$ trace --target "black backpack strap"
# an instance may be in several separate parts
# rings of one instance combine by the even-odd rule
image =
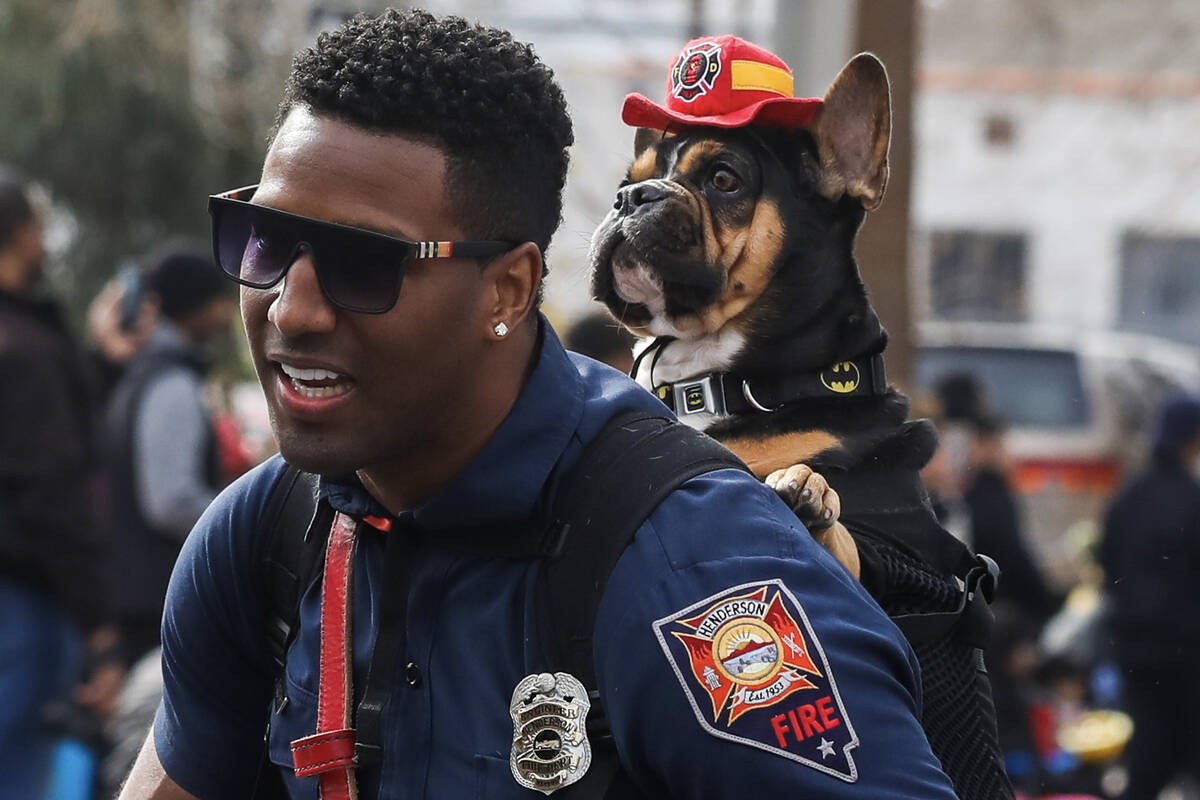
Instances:
[[[305,589],[315,575],[323,554],[325,536],[328,532],[328,519],[323,526],[320,519],[328,514],[318,514],[317,490],[319,477],[288,464],[276,481],[269,494],[258,533],[258,557],[267,594],[267,617],[266,630],[270,652],[281,674],[287,651],[295,632],[299,617],[300,600]]]
[[[287,703],[285,668],[287,650],[296,632],[302,595],[319,567],[329,526],[328,514],[320,514],[317,499],[318,475],[304,472],[289,464],[280,474],[271,488],[256,532],[255,559],[266,594],[265,630],[269,649],[275,665],[274,707],[279,711]],[[279,774],[268,759],[269,727],[265,732],[260,766],[250,796],[256,800],[283,800],[287,794]]]
[[[565,800],[617,796],[622,777],[611,733],[598,694],[592,651],[593,631],[600,601],[613,568],[646,519],[670,493],[693,477],[720,469],[750,470],[739,458],[715,440],[672,419],[653,412],[635,412],[614,417],[585,449],[572,472],[558,488],[551,506],[555,547],[541,568],[537,614],[551,671],[566,671],[587,687],[591,704],[587,726],[593,752],[592,766],[581,780],[555,794]]]
[[[991,604],[1000,575],[999,568],[991,558],[974,552],[936,523],[922,479],[916,470],[865,470],[849,474],[831,471],[824,475],[843,500],[842,523],[855,539],[864,563],[862,582],[911,642],[933,642],[949,638],[980,648],[986,647],[992,628]],[[920,610],[911,607],[912,594],[918,585],[930,590],[923,599],[927,601]],[[887,601],[895,592],[908,595],[906,606],[897,610]],[[945,585],[935,587],[921,582],[918,571]],[[941,596],[947,590],[953,590],[946,603]],[[896,558],[897,553],[912,560]]]
[[[990,607],[1001,572],[995,561],[986,555],[975,554],[964,574],[957,575],[963,583],[959,604],[955,609],[943,612],[912,613],[892,615],[891,619],[911,642],[931,642],[951,638],[980,650],[987,649],[993,622]]]

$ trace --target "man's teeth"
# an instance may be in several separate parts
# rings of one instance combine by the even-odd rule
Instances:
[[[344,394],[350,390],[350,382],[343,376],[332,371],[321,368],[300,368],[280,363],[280,369],[288,378],[294,390],[302,397],[309,399],[326,398]]]
[[[339,380],[343,377],[337,373],[320,368],[305,369],[293,367],[289,365],[281,363],[280,366],[283,372],[290,378],[294,380],[311,381]]]
[[[304,386],[293,381],[292,385],[296,392],[301,396],[308,399],[323,398],[344,394],[349,389],[344,385],[324,386],[316,387]]]

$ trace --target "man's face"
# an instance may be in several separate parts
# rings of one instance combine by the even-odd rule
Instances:
[[[236,310],[236,306],[231,297],[220,296],[211,300],[201,307],[188,314],[177,322],[194,344],[207,351],[215,351],[223,347],[229,340],[232,329],[232,324]]]
[[[284,458],[303,469],[328,474],[377,469],[427,453],[436,454],[439,443],[455,435],[455,404],[464,392],[487,391],[471,378],[486,354],[483,278],[476,262],[462,259],[410,260],[397,304],[379,316],[345,311],[330,305],[319,287],[311,255],[304,251],[280,283],[266,291],[242,287],[241,308],[253,361],[268,402],[274,431]],[[297,107],[285,119],[266,157],[261,182],[252,202],[300,215],[365,228],[414,241],[438,241],[480,238],[480,231],[464,229],[447,208],[444,189],[446,158],[440,149],[405,138],[375,134]],[[321,264],[327,270],[341,265]]]

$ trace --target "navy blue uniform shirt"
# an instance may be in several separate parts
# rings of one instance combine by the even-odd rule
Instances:
[[[665,500],[642,527],[610,577],[593,635],[597,678],[623,766],[648,797],[954,798],[920,726],[917,661],[903,637],[863,589],[809,534],[774,493],[743,472],[725,470],[692,479]],[[184,547],[171,582],[163,625],[164,698],[153,726],[158,755],[171,779],[200,798],[246,797],[262,753],[264,727],[270,717],[269,752],[295,798],[317,798],[317,779],[292,776],[290,741],[315,732],[318,677],[320,579],[303,596],[300,630],[289,652],[286,674],[287,705],[271,712],[274,673],[263,629],[266,602],[254,558],[254,541],[266,495],[284,465],[277,457],[258,467],[224,492],[200,520]],[[508,766],[514,726],[508,708],[519,680],[544,669],[534,611],[535,560],[480,558],[431,545],[420,549],[410,563],[407,646],[398,663],[411,665],[383,711],[383,765],[359,772],[365,797],[529,799],[545,796],[517,784]],[[539,507],[549,475],[568,467],[611,415],[634,409],[662,410],[656,399],[624,376],[587,358],[567,354],[545,324],[539,361],[510,415],[470,465],[432,498],[395,521],[451,538],[455,528],[518,522]],[[362,687],[377,627],[384,534],[363,525],[356,557],[353,628],[356,687]],[[386,514],[359,484],[326,480],[321,491],[334,507],[349,514]]]

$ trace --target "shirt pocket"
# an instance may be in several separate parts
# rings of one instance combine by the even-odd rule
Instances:
[[[279,767],[291,798],[316,798],[318,781],[314,778],[295,778],[291,743],[295,740],[316,733],[317,707],[317,698],[315,694],[297,684],[290,675],[285,678],[287,700],[280,709],[272,709],[268,739],[268,757],[271,763]]]

